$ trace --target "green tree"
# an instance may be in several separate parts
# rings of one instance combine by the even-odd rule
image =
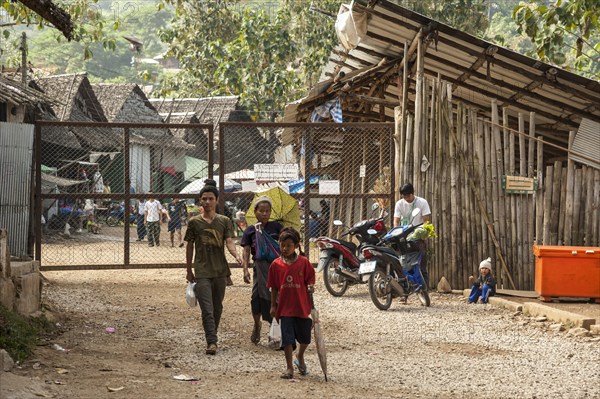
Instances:
[[[119,31],[106,31],[106,38],[115,41],[115,50],[105,51],[101,43],[89,43],[89,49],[95,55],[91,58],[85,59],[83,50],[84,44],[74,41],[65,43],[57,31],[45,29],[30,41],[30,59],[34,66],[39,67],[43,66],[47,72],[55,74],[68,73],[74,73],[84,71],[88,72],[92,80],[101,81],[114,81],[118,79],[130,82],[139,80],[138,75],[142,73],[145,66],[137,61],[143,57],[151,58],[165,51],[166,46],[160,40],[156,27],[166,26],[172,15],[168,10],[157,11],[156,5],[139,2],[126,10],[108,9],[101,10],[106,17],[113,16],[120,19]],[[129,48],[129,43],[121,36],[135,36],[144,42],[143,50],[139,53],[132,53]],[[136,63],[132,62],[132,56],[136,57]],[[119,2],[112,5],[117,6]]]
[[[487,13],[489,0],[389,0],[392,2],[433,19],[444,23],[458,29],[479,37],[483,37],[487,28],[489,23]]]
[[[255,119],[273,120],[286,103],[304,94],[308,83],[317,81],[319,71],[325,63],[335,43],[334,20],[319,13],[310,11],[311,2],[307,0],[283,0],[276,9],[268,8],[266,3],[253,7],[236,0],[225,0],[217,2],[164,0],[163,6],[175,6],[176,16],[170,28],[163,31],[161,38],[170,45],[169,54],[178,58],[182,69],[180,74],[163,79],[161,94],[185,96],[239,95],[243,106],[250,110]],[[340,5],[336,0],[320,1],[318,6],[334,14]]]
[[[105,33],[107,29],[112,29],[117,30],[121,24],[121,20],[117,18],[109,25],[103,15],[101,9],[97,4],[99,0],[57,0],[53,2],[61,11],[66,12],[66,17],[70,17],[73,22],[73,30],[69,38],[82,44],[82,50],[84,58],[88,59],[92,57],[91,44],[96,42],[101,43],[103,48],[114,50],[116,45],[114,38],[107,37]],[[11,27],[17,25],[34,25],[41,29],[49,24],[44,17],[28,8],[23,3],[10,0],[0,0],[0,10],[13,22],[5,22],[1,24],[3,38],[8,39],[11,35]]]
[[[596,0],[574,0],[568,1],[559,0],[551,2],[536,2],[522,3],[513,10],[513,17],[518,27],[518,32],[529,36],[535,45],[537,57],[541,60],[559,65],[566,69],[576,70],[585,75],[596,79],[600,78],[600,3]]]

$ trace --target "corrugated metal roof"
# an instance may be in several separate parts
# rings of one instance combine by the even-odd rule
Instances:
[[[573,141],[571,150],[588,158],[588,159],[583,158],[576,155],[570,155],[571,159],[588,165],[600,169],[600,123],[592,121],[587,119],[583,119]]]
[[[347,52],[340,46],[334,49],[318,84],[307,97],[287,106],[284,120],[288,122],[307,121],[314,107],[335,96],[342,96],[345,111],[353,91],[358,88],[367,86],[388,74],[384,100],[400,105],[401,92],[398,87],[396,69],[404,55],[404,43],[410,44],[422,28],[427,45],[424,57],[425,75],[431,79],[440,75],[443,80],[453,83],[453,98],[479,109],[489,116],[491,99],[497,99],[499,107],[508,106],[511,118],[516,117],[518,112],[527,113],[536,111],[536,130],[550,140],[565,145],[568,141],[568,131],[577,129],[583,117],[600,123],[600,83],[548,64],[543,63],[492,43],[485,41],[384,0],[379,0],[371,10],[357,5],[355,9],[369,14],[367,35],[354,50]],[[385,112],[387,121],[393,120],[393,108],[386,105]],[[409,102],[414,103],[414,75],[409,90]],[[411,57],[408,66],[415,64]],[[346,75],[339,79],[340,71]]]

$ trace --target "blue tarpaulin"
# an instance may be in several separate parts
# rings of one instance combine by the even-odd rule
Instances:
[[[300,178],[298,179],[292,180],[286,183],[288,185],[290,194],[291,193],[300,193],[304,192],[304,178]],[[318,183],[319,179],[319,176],[311,176],[309,182],[309,184],[314,184]]]

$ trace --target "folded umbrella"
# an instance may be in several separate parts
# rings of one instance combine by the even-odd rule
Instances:
[[[327,374],[327,368],[326,349],[323,336],[321,330],[321,328],[318,310],[314,306],[314,302],[312,292],[310,296],[312,308],[311,313],[311,317],[313,321],[314,333],[314,337],[318,356],[321,368],[323,372],[326,382],[328,381]]]

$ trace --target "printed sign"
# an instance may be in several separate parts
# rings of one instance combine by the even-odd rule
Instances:
[[[254,168],[255,178],[256,181],[287,181],[297,179],[299,175],[299,168],[298,164],[254,164]]]
[[[503,175],[502,178],[502,187],[507,193],[522,194],[533,194],[537,189],[537,178],[532,178],[516,176],[507,176]]]
[[[338,180],[320,180],[319,183],[319,194],[340,194],[340,181]]]
[[[366,177],[366,165],[360,165],[359,173],[359,177],[362,178]]]

